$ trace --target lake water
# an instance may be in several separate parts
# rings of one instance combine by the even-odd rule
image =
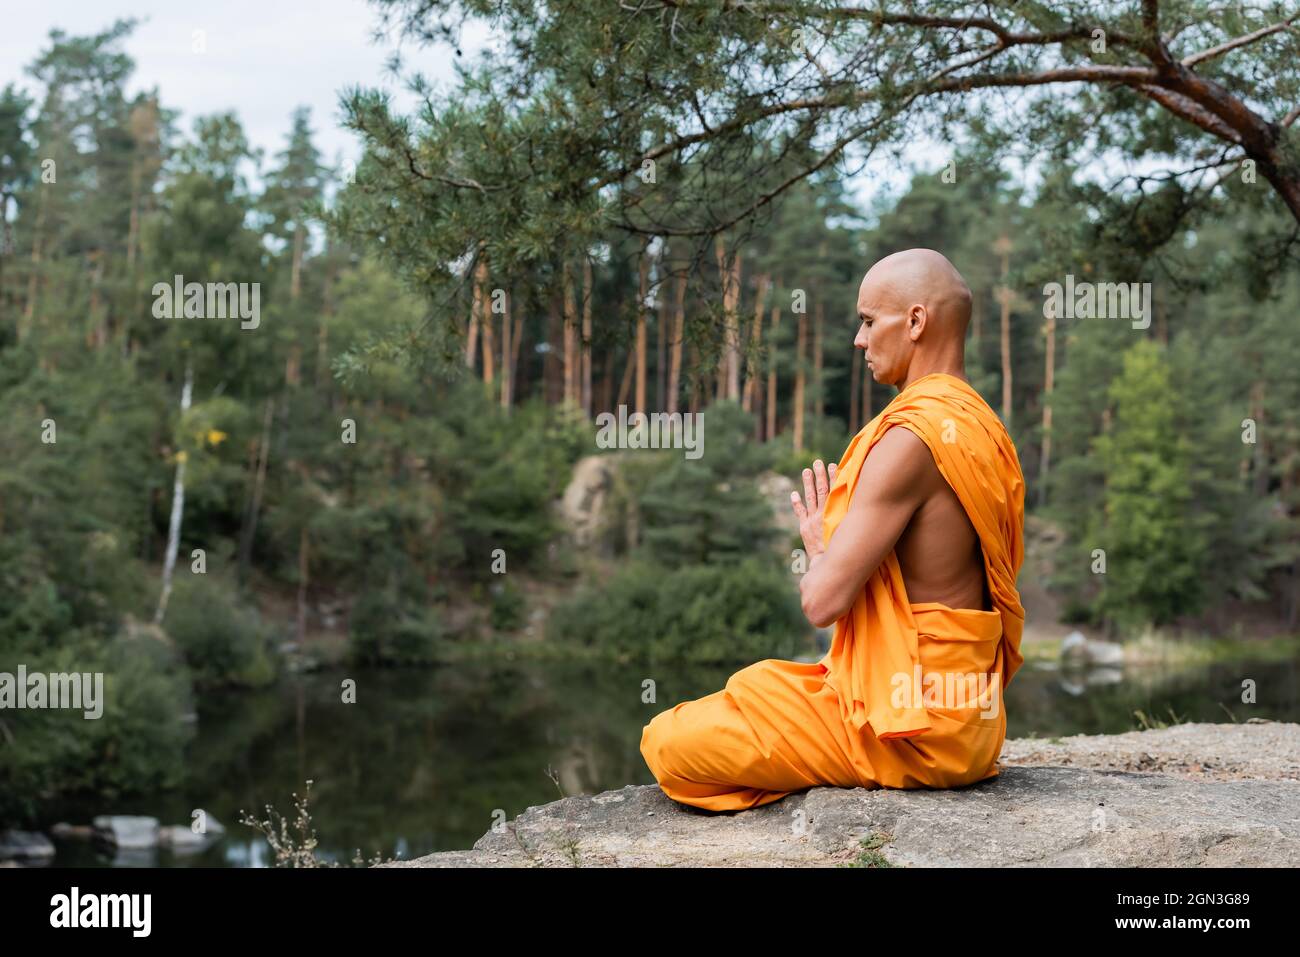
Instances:
[[[148,814],[167,824],[189,825],[192,808],[202,807],[227,827],[225,838],[201,853],[182,857],[163,851],[112,856],[79,841],[57,841],[56,866],[270,866],[274,857],[257,831],[238,823],[241,809],[264,818],[267,804],[289,817],[296,793],[312,778],[311,813],[322,857],[348,862],[359,848],[363,857],[415,857],[438,850],[467,849],[500,817],[513,818],[526,809],[565,796],[654,782],[639,753],[640,730],[657,711],[719,689],[736,668],[493,662],[414,671],[371,670],[310,673],[261,691],[211,695],[204,698],[181,789],[113,804],[61,808],[62,819],[85,824],[96,814]],[[1136,728],[1135,711],[1163,720],[1225,722],[1253,717],[1300,721],[1300,663],[1217,664],[1188,670],[1129,669],[1119,672],[1066,673],[1028,661],[1006,690],[1010,737],[1122,732]],[[344,678],[356,679],[356,704],[343,704],[340,687]],[[1256,681],[1258,704],[1241,703],[1243,679]],[[642,684],[648,677],[656,682],[657,702],[642,703]]]

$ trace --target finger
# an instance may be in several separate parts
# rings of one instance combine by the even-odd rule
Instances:
[[[830,484],[833,486],[837,472],[837,463],[831,462],[828,467],[828,476]]]
[[[825,465],[822,460],[818,459],[814,463],[814,469],[816,480],[816,485],[819,495],[819,502],[823,500],[829,490],[829,482]]]
[[[809,468],[805,468],[802,473],[804,489],[804,500],[808,509],[815,511],[818,505],[818,499],[814,483],[813,471]]]
[[[791,491],[791,505],[793,510],[797,517],[801,520],[805,518],[807,513],[801,501],[797,491]]]

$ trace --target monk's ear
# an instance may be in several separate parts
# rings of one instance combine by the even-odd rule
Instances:
[[[928,313],[926,307],[922,304],[917,303],[912,305],[909,309],[907,317],[907,332],[910,340],[914,342],[918,340],[925,329],[928,321]]]

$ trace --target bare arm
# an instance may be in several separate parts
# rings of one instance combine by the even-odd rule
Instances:
[[[897,426],[888,430],[866,456],[847,512],[827,545],[822,544],[822,518],[834,466],[827,475],[820,460],[804,472],[806,507],[793,492],[792,503],[811,562],[800,583],[802,610],[811,624],[825,628],[847,613],[865,584],[893,548],[916,510],[935,491],[935,482],[943,480],[925,443],[909,429]]]

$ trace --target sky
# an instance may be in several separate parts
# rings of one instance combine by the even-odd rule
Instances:
[[[118,18],[136,18],[141,21],[123,47],[137,65],[127,94],[157,86],[164,106],[180,110],[179,128],[187,134],[196,116],[233,109],[237,114],[252,145],[263,149],[268,159],[283,149],[292,111],[301,104],[311,108],[316,143],[325,162],[354,161],[361,155],[358,139],[339,125],[338,94],[351,84],[388,89],[399,105],[408,106],[413,100],[386,71],[385,62],[394,45],[372,42],[378,13],[362,0],[223,0],[201,3],[178,0],[46,0],[40,3],[0,0],[0,86],[13,81],[33,92],[38,85],[25,68],[48,44],[49,31],[56,27],[76,36],[104,31]],[[408,43],[403,53],[433,81],[450,81],[453,55],[415,48]],[[465,38],[466,55],[480,46],[481,40],[471,32]],[[205,51],[195,52],[196,39],[202,39]]]

